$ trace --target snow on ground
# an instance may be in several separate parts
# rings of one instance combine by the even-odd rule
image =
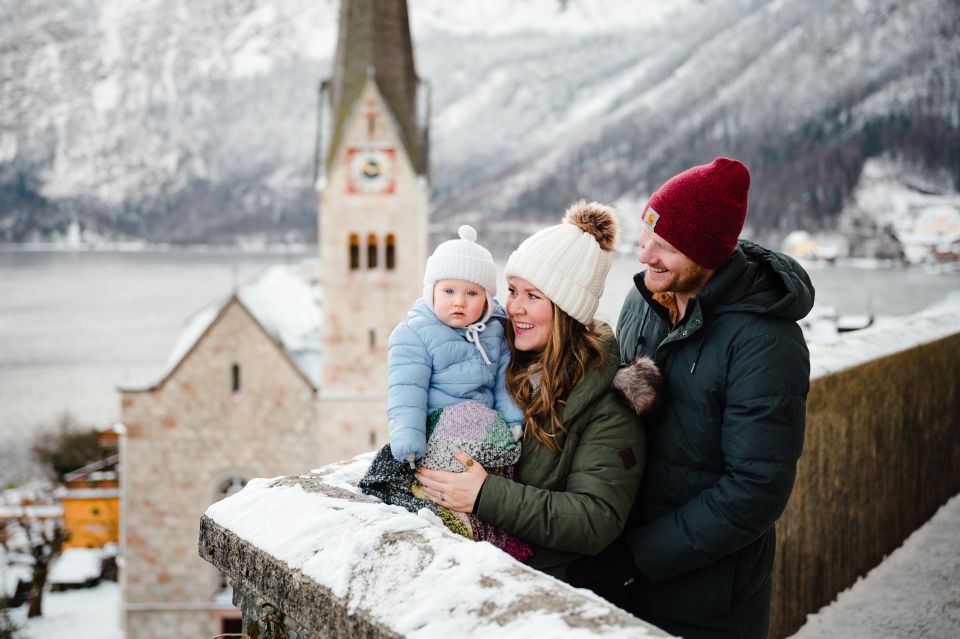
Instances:
[[[871,639],[879,637],[908,637],[951,638],[960,637],[960,509],[960,494],[946,503],[928,523],[916,531],[882,563],[856,582],[851,588],[839,594],[834,602],[808,617],[807,622],[792,639],[811,639],[842,637],[846,639]]]
[[[22,605],[11,613],[17,623],[23,626],[23,636],[27,639],[123,639],[123,633],[120,627],[120,593],[119,584],[112,582],[105,582],[93,588],[59,592],[46,592],[43,601],[43,616],[26,621],[27,604]]]
[[[63,551],[51,568],[48,581],[52,584],[81,584],[98,578],[102,571],[103,551],[98,548],[70,548]]]

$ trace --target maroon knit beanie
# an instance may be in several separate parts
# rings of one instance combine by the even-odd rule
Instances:
[[[746,216],[750,175],[748,170],[740,161],[718,157],[712,163],[691,168],[669,179],[649,199],[642,218],[647,227],[695,262],[706,268],[715,269],[723,266],[735,247]]]

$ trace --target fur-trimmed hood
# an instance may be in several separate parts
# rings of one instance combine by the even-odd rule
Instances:
[[[612,385],[635,412],[641,416],[656,409],[659,404],[662,394],[663,380],[661,373],[655,362],[649,357],[640,357],[627,366],[620,369],[615,375]]]

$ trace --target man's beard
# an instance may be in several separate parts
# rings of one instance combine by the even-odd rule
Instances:
[[[655,283],[651,282],[650,276],[652,269],[648,266],[644,278],[644,283],[648,290],[653,293],[668,292],[684,294],[695,294],[699,292],[711,275],[711,271],[697,264],[693,264],[681,271],[668,271],[670,277],[665,280],[661,278],[659,282]]]

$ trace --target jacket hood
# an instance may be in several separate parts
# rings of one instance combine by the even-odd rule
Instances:
[[[809,276],[796,260],[782,253],[764,248],[748,240],[741,240],[725,265],[711,279],[698,297],[705,313],[746,312],[769,315],[797,322],[808,314],[814,303],[815,291]]]

